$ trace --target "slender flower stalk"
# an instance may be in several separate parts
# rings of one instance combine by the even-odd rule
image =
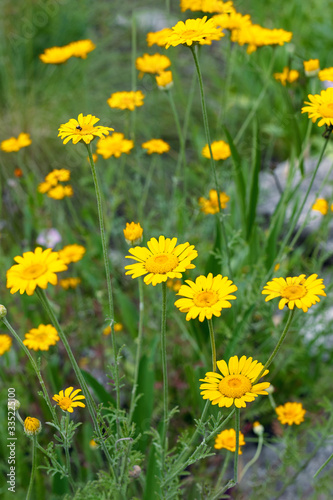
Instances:
[[[213,327],[212,319],[207,319],[209,328],[210,335],[210,339],[212,352],[212,362],[213,372],[216,372],[216,352],[215,339]]]
[[[69,480],[70,484],[72,484],[73,483],[71,471],[71,465],[69,452],[68,433],[68,428],[70,419],[70,415],[67,411],[66,417],[65,415],[66,423],[66,427],[64,444],[66,460],[66,464],[67,476]]]
[[[239,443],[240,423],[240,408],[235,407],[235,429],[236,437],[235,435],[236,441],[234,457],[234,479],[236,485],[238,482],[238,463],[239,447]]]
[[[168,97],[170,104],[174,117],[176,127],[179,141],[180,145],[180,150],[177,162],[176,171],[176,177],[179,178],[181,174],[183,185],[183,196],[186,197],[186,189],[185,166],[185,142],[182,128],[181,127],[178,112],[174,101],[173,92],[167,89],[166,93]]]
[[[166,293],[167,287],[166,282],[162,282],[162,309],[161,332],[161,351],[162,361],[163,383],[163,424],[161,440],[163,453],[162,458],[162,470],[164,466],[166,447],[166,441],[168,418],[168,386],[167,369],[166,346]]]
[[[241,473],[240,480],[241,481],[246,473],[249,469],[258,459],[261,453],[264,439],[263,434],[262,432],[261,434],[259,434],[258,444],[256,452],[252,459],[246,464]]]
[[[113,294],[110,273],[109,259],[108,255],[104,221],[102,205],[102,198],[97,176],[96,170],[92,155],[91,147],[90,143],[86,145],[88,152],[91,168],[93,178],[95,187],[95,191],[97,202],[100,231],[102,245],[105,270],[108,294],[109,312],[109,316],[111,331],[111,338],[114,361],[115,378],[116,398],[116,406],[118,412],[120,408],[120,398],[119,375],[116,346],[116,341],[114,327],[114,315]]]
[[[36,453],[36,442],[37,438],[35,434],[32,439],[32,465],[30,478],[29,485],[26,497],[26,500],[28,500],[31,498],[33,483],[36,470],[37,466]]]
[[[224,476],[226,471],[229,464],[232,453],[233,452],[227,451],[226,454],[220,473],[217,480],[216,485],[215,491],[218,492]]]

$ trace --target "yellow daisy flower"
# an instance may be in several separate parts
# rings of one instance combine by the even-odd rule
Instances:
[[[190,262],[195,259],[198,254],[194,247],[187,242],[176,246],[177,242],[177,238],[165,238],[162,234],[159,239],[151,238],[147,243],[148,248],[139,246],[129,249],[130,255],[125,256],[138,262],[125,267],[126,275],[130,275],[134,278],[145,275],[144,281],[147,285],[151,283],[154,287],[159,283],[165,282],[169,278],[181,278],[183,273],[188,269],[194,269],[196,267]]]
[[[60,340],[58,334],[57,330],[50,324],[45,325],[41,323],[37,328],[33,328],[25,334],[25,338],[22,343],[30,349],[37,351],[39,350],[44,351],[48,351],[51,345],[55,345]]]
[[[37,286],[45,290],[49,283],[56,285],[58,280],[56,272],[67,270],[67,266],[59,257],[58,252],[53,252],[51,248],[44,250],[38,246],[33,253],[31,251],[23,253],[23,256],[17,256],[13,259],[18,263],[12,266],[7,272],[7,288],[11,288],[10,293],[13,294],[20,290],[20,294],[26,292],[28,296],[33,294]]]
[[[69,185],[64,186],[60,184],[52,188],[47,192],[47,196],[53,199],[59,200],[64,198],[67,197],[72,197],[74,193],[72,187]],[[43,188],[46,187],[46,183],[42,183]],[[41,185],[38,187],[41,188]]]
[[[137,107],[143,106],[144,95],[141,90],[137,91],[132,91],[128,92],[124,91],[111,94],[111,97],[107,101],[108,105],[112,108],[123,109],[127,109],[133,111]]]
[[[170,89],[173,85],[173,76],[171,71],[164,71],[158,75],[157,74],[155,78],[159,89],[162,90],[166,90]]]
[[[136,245],[140,243],[141,243],[143,235],[143,229],[140,224],[141,223],[136,223],[132,222],[130,223],[126,223],[126,227],[123,231],[125,239],[128,245]]]
[[[218,405],[220,407],[229,407],[234,404],[237,408],[246,407],[246,403],[254,401],[257,396],[268,394],[266,390],[270,384],[269,382],[263,382],[256,384],[253,383],[259,375],[263,368],[263,365],[257,361],[253,361],[251,357],[247,359],[245,355],[238,359],[238,356],[234,356],[229,359],[228,365],[225,360],[217,361],[217,366],[222,374],[214,372],[207,372],[204,379],[200,379],[203,383],[200,387],[203,399],[209,399],[213,405]],[[266,369],[262,376],[265,376],[269,371]]]
[[[217,192],[214,188],[209,191],[209,198],[200,197],[198,201],[200,206],[201,211],[207,214],[214,214],[219,212],[219,208],[218,201]],[[231,198],[224,192],[220,192],[220,204],[222,209],[226,208],[228,202]]]
[[[89,39],[83,39],[85,40],[80,40],[69,43],[68,45],[64,47],[69,49],[71,53],[71,56],[78,57],[85,59],[87,58],[87,54],[94,50],[97,46]]]
[[[6,352],[10,350],[12,343],[12,339],[9,335],[5,334],[0,334],[0,356],[1,356]]]
[[[315,123],[318,118],[321,120],[317,123],[319,127],[325,124],[328,126],[333,126],[333,88],[332,87],[321,91],[320,95],[318,94],[313,95],[309,94],[308,97],[311,102],[304,101],[308,105],[302,108],[302,113],[308,113],[308,117]]]
[[[319,74],[320,66],[320,64],[319,59],[311,59],[307,61],[303,61],[304,71],[306,76],[310,77]]]
[[[224,36],[222,28],[216,27],[216,22],[212,19],[207,20],[207,15],[206,17],[195,19],[189,19],[184,22],[180,20],[172,29],[172,33],[168,38],[165,48],[167,49],[171,46],[176,46],[182,44],[189,46],[196,42],[200,44],[211,44],[213,40],[218,40]]]
[[[73,391],[74,387],[68,387],[65,391],[61,390],[58,395],[55,395],[51,398],[54,399],[63,411],[67,411],[73,414],[73,408],[78,407],[85,407],[85,404],[79,401],[85,399],[85,395],[77,395],[82,389],[77,389]]]
[[[211,319],[213,315],[217,317],[221,316],[221,312],[223,308],[231,308],[230,300],[237,299],[231,294],[237,290],[237,286],[230,280],[220,274],[214,277],[210,272],[207,277],[203,276],[199,276],[196,281],[186,280],[187,285],[182,285],[177,295],[186,297],[179,299],[174,304],[182,312],[187,313],[186,320],[189,321],[198,317],[199,321],[203,322],[205,318]]]
[[[214,141],[211,143],[211,147],[214,161],[215,160],[224,160],[231,156],[231,152],[229,144],[222,140],[218,141]],[[210,153],[209,148],[207,143],[202,150],[202,155],[207,158],[210,158]]]
[[[49,183],[47,182],[43,182],[39,184],[37,189],[38,191],[39,192],[43,194],[47,193],[52,187],[53,186]]]
[[[68,290],[70,288],[74,289],[81,283],[81,279],[80,278],[70,277],[68,278],[59,280],[59,284],[64,290]]]
[[[87,145],[97,137],[103,138],[108,135],[109,135],[109,131],[113,131],[114,129],[109,127],[99,126],[94,126],[100,119],[90,114],[86,116],[80,113],[77,120],[75,119],[70,119],[67,123],[60,125],[58,137],[62,139],[64,144],[67,144],[71,139],[73,144],[77,144],[79,142],[83,142]]]
[[[114,326],[114,332],[117,333],[122,331],[123,329],[123,324],[119,323],[115,323]],[[103,329],[103,335],[107,336],[111,334],[111,326],[109,325]]]
[[[158,53],[151,55],[145,53],[144,55],[136,59],[136,69],[140,71],[139,77],[141,78],[144,73],[156,74],[160,74],[162,72],[171,65],[170,59],[166,56]]]
[[[312,210],[314,211],[318,211],[324,215],[326,215],[328,212],[329,206],[327,200],[320,198],[318,198],[312,206]]]
[[[288,402],[283,405],[278,406],[275,410],[278,416],[278,420],[283,424],[293,425],[294,424],[298,425],[304,421],[304,416],[306,412],[301,403],[293,402]]]
[[[65,182],[69,180],[70,180],[70,171],[66,169],[55,169],[49,173],[45,178],[45,182],[50,184],[51,186],[55,186],[60,182]]]
[[[169,28],[165,28],[156,32],[149,32],[147,35],[146,39],[148,47],[150,47],[155,44],[161,47],[164,47],[166,43],[167,38],[172,32],[173,31]]]
[[[215,440],[214,449],[226,449],[232,452],[236,452],[236,432],[234,428],[224,430],[216,436]],[[241,446],[245,446],[244,434],[241,432],[239,432],[239,447],[238,454],[241,455],[242,453]]]
[[[168,288],[172,289],[173,291],[178,292],[183,284],[181,280],[179,279],[170,279],[170,277],[167,281],[167,284]]]
[[[247,53],[251,53],[257,50],[258,47],[270,45],[279,45],[281,46],[291,41],[293,34],[282,29],[271,29],[265,28],[259,25],[254,25],[250,23],[242,26],[241,29],[233,30],[232,33],[231,40],[242,46],[248,43]]]
[[[216,25],[217,26],[223,29],[227,29],[233,32],[244,28],[252,25],[251,19],[250,15],[246,14],[244,16],[237,12],[231,12],[230,15],[226,14],[218,14],[212,17]]]
[[[40,54],[39,57],[42,62],[46,64],[61,64],[66,62],[73,55],[72,53],[72,49],[67,44],[66,46],[60,47],[57,46],[45,49],[43,54]]]
[[[134,142],[131,140],[125,139],[124,134],[120,133],[114,133],[108,137],[104,139],[99,139],[97,143],[97,153],[105,159],[107,159],[113,156],[118,159],[123,153],[129,154],[134,147]]]
[[[296,70],[292,70],[285,66],[282,73],[275,73],[273,74],[274,78],[278,81],[280,81],[283,86],[286,86],[286,83],[292,83],[298,79],[299,77],[299,72]]]
[[[85,247],[81,245],[76,244],[72,244],[66,246],[61,250],[58,251],[59,258],[66,264],[68,264],[72,262],[77,262],[82,259],[86,251]]]
[[[147,150],[147,154],[151,154],[155,153],[162,154],[169,151],[170,149],[170,145],[163,140],[161,139],[152,139],[142,144],[142,148]]]
[[[306,313],[311,306],[320,301],[318,295],[325,296],[324,288],[323,279],[316,279],[318,275],[314,274],[305,279],[305,273],[297,277],[275,278],[266,284],[261,294],[267,295],[265,302],[281,296],[281,299],[278,306],[281,311],[286,304],[292,310],[295,306]]]
[[[42,427],[41,423],[37,418],[31,417],[27,417],[24,422],[24,430],[25,434],[31,436],[39,434],[42,429]]]
[[[26,133],[20,133],[18,137],[17,138],[13,137],[12,137],[1,142],[0,149],[6,152],[16,152],[20,150],[21,148],[29,146],[31,143],[30,135]]]
[[[322,70],[318,72],[318,78],[322,81],[333,81],[333,67],[331,67]]]

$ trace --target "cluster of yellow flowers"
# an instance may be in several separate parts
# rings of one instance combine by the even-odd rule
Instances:
[[[13,137],[12,137],[1,142],[0,147],[1,150],[5,152],[16,152],[20,150],[22,148],[29,146],[31,143],[30,135],[26,133],[20,133],[18,137],[17,138]]]
[[[72,42],[64,46],[57,46],[45,49],[43,54],[40,54],[39,57],[42,62],[46,64],[60,64],[66,62],[69,58],[74,57],[86,59],[88,54],[96,48],[95,44],[89,39],[85,39]]]
[[[61,200],[67,196],[73,196],[73,188],[68,184],[64,185],[58,183],[62,182],[66,182],[70,180],[71,175],[70,171],[63,168],[53,170],[45,177],[44,182],[39,183],[37,190],[41,193],[45,193],[49,198],[53,198],[55,200]]]

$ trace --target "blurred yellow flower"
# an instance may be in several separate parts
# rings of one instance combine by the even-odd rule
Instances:
[[[156,32],[149,32],[147,35],[146,39],[148,47],[150,47],[155,44],[161,47],[164,47],[166,42],[167,37],[173,32],[170,28],[165,28]]]
[[[236,432],[234,428],[230,429],[226,429],[216,436],[215,440],[214,449],[226,449],[232,452],[236,452]],[[241,432],[239,432],[239,447],[238,454],[241,455],[242,453],[241,446],[245,446],[244,434]]]
[[[168,287],[169,288],[176,292],[178,292],[183,284],[181,280],[179,279],[171,279],[169,278],[166,283]]]
[[[50,324],[45,325],[41,323],[37,328],[33,328],[26,333],[23,342],[28,348],[37,351],[48,351],[51,345],[55,345],[60,340],[58,334],[57,330]]]
[[[59,258],[66,264],[72,263],[73,262],[77,262],[82,259],[86,251],[85,247],[81,245],[76,244],[72,244],[66,246],[61,250],[58,251]]]
[[[139,75],[140,79],[144,73],[156,74],[160,74],[162,72],[171,65],[170,59],[166,56],[158,53],[151,55],[145,53],[144,55],[136,59],[136,68],[140,71]]]
[[[222,140],[218,141],[213,141],[211,144],[211,148],[214,160],[224,160],[231,156],[231,152],[229,144]],[[202,150],[202,155],[207,158],[210,158],[210,153],[209,148],[207,143]]]
[[[77,389],[73,391],[74,387],[68,387],[65,391],[61,390],[58,395],[54,395],[51,399],[55,400],[62,410],[68,412],[73,413],[73,408],[80,406],[81,407],[85,407],[85,404],[79,400],[85,399],[85,395],[77,395],[82,389]]]
[[[294,424],[298,425],[304,421],[304,416],[306,412],[301,403],[293,402],[288,402],[283,405],[278,406],[275,410],[278,416],[278,420],[283,424],[293,425]]]
[[[119,332],[123,330],[123,325],[120,323],[115,323],[114,325],[114,329],[115,333]],[[103,329],[103,335],[107,336],[111,334],[111,326],[109,325]]]
[[[231,41],[236,42],[241,46],[246,44],[248,45],[247,52],[249,55],[260,47],[270,45],[279,45],[281,46],[291,41],[292,36],[292,32],[289,32],[282,29],[271,29],[265,28],[259,25],[247,24],[238,29],[232,31]]]
[[[239,30],[252,25],[251,18],[249,14],[243,15],[237,12],[231,12],[230,15],[226,14],[218,14],[212,17],[216,25],[223,29],[227,29],[231,31],[235,30]]]
[[[142,144],[142,148],[147,150],[147,154],[151,154],[155,153],[162,154],[169,151],[170,149],[170,145],[163,140],[161,139],[152,139]]]
[[[163,71],[160,75],[156,75],[155,79],[159,89],[162,90],[166,90],[170,89],[173,85],[173,76],[171,71]]]
[[[328,126],[333,126],[333,88],[332,87],[321,91],[320,95],[318,94],[313,95],[309,94],[308,97],[310,102],[305,101],[306,106],[302,108],[302,113],[308,113],[308,116],[314,124],[319,117],[320,119],[317,126],[321,127],[324,124]]]
[[[31,143],[30,135],[26,133],[20,133],[18,137],[17,138],[13,137],[12,137],[1,142],[0,146],[1,150],[5,151],[6,152],[16,152],[20,150],[21,148],[29,146]]]
[[[211,45],[212,41],[221,39],[224,35],[222,28],[217,27],[215,21],[212,19],[207,20],[207,15],[202,18],[194,19],[189,19],[184,22],[180,20],[172,29],[172,34],[167,39],[165,47],[167,49],[171,46],[177,46],[182,44],[190,46],[194,43],[205,44]]]
[[[133,111],[135,108],[143,105],[144,95],[141,90],[139,90],[134,92],[135,91],[125,92],[127,91],[113,93],[107,101],[108,105],[112,108],[123,109],[127,109]]]
[[[214,214],[219,212],[219,208],[218,201],[217,192],[214,188],[209,191],[209,198],[200,197],[198,201],[200,206],[201,211],[206,214]],[[220,192],[220,201],[221,209],[226,208],[228,202],[231,198],[224,192]]]
[[[134,147],[134,142],[131,140],[125,139],[124,134],[120,133],[114,133],[108,137],[104,139],[99,139],[97,143],[97,153],[105,159],[107,159],[113,156],[118,159],[123,153],[129,154]]]
[[[309,77],[317,75],[319,73],[320,67],[319,59],[311,59],[307,61],[303,61],[304,70],[307,77],[308,76]]]
[[[328,212],[329,207],[328,203],[325,199],[319,198],[318,198],[312,206],[312,210],[314,211],[318,211],[324,215],[326,215]]]
[[[81,279],[79,278],[74,277],[71,277],[67,278],[59,280],[59,284],[63,289],[67,290],[70,288],[74,289],[81,283]]]
[[[141,243],[143,235],[143,229],[140,224],[141,223],[136,223],[132,222],[130,223],[126,223],[126,227],[123,231],[125,239],[128,245],[136,245],[140,243]]]
[[[54,199],[58,200],[62,199],[66,197],[72,197],[73,195],[73,190],[71,186],[69,185],[64,186],[59,184],[58,185],[52,188],[47,192],[47,196]],[[42,183],[43,186],[46,186],[47,183]],[[39,189],[41,186],[40,184]]]
[[[43,194],[48,192],[52,187],[52,185],[47,182],[43,182],[39,184],[37,190],[39,191],[37,192],[43,193]]]
[[[80,40],[69,43],[66,47],[71,51],[71,55],[75,57],[79,57],[83,59],[87,59],[87,54],[94,50],[97,46],[89,39],[82,39],[84,40]]]
[[[217,12],[218,13],[229,13],[235,11],[232,1],[223,2],[222,0],[180,0],[180,5],[182,13],[187,10],[195,11],[199,11],[211,13]]]
[[[70,180],[70,171],[66,169],[55,169],[49,173],[45,178],[45,182],[50,184],[51,186],[55,186],[57,185],[59,181],[64,182]]]
[[[9,335],[5,334],[0,334],[0,356],[1,356],[6,352],[10,350],[12,343],[12,339]]]
[[[83,142],[86,144],[88,144],[95,139],[95,137],[103,138],[108,135],[109,135],[109,131],[113,131],[114,129],[109,127],[99,126],[94,126],[100,119],[92,115],[82,116],[84,114],[80,113],[77,120],[75,119],[70,119],[67,123],[60,125],[58,137],[62,139],[64,144],[67,144],[71,139],[73,144],[77,144],[79,142]]]
[[[333,67],[331,67],[322,70],[318,72],[318,78],[322,81],[333,81]]]
[[[68,45],[66,46],[59,47],[57,46],[45,49],[43,54],[40,54],[39,57],[42,62],[46,64],[60,64],[65,63],[71,56],[72,58],[72,51],[71,49]]]
[[[274,78],[278,81],[280,81],[283,86],[286,86],[286,83],[292,83],[296,81],[299,77],[299,72],[296,70],[292,70],[285,66],[282,73],[275,73],[273,74]]]

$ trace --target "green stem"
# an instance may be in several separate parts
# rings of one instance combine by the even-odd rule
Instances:
[[[32,439],[32,467],[31,472],[29,485],[26,497],[26,500],[29,500],[31,496],[34,478],[37,466],[36,455],[36,436],[34,435]]]
[[[142,190],[139,195],[140,199],[138,208],[139,218],[141,221],[144,220],[144,210],[146,203],[148,195],[156,165],[158,160],[157,155],[154,155],[154,156],[151,160],[148,172],[146,175],[146,178],[144,186]]]
[[[115,378],[116,398],[116,403],[117,413],[119,412],[120,406],[119,372],[116,347],[116,341],[114,329],[114,311],[112,285],[111,282],[109,261],[106,238],[102,204],[102,198],[97,176],[96,170],[92,155],[91,144],[87,144],[87,148],[91,166],[91,170],[94,182],[96,198],[97,202],[100,231],[102,245],[105,270],[108,294],[109,316],[111,331],[111,338],[114,361]],[[119,430],[117,424],[117,439],[119,436]]]
[[[14,337],[27,356],[36,374],[42,388],[44,398],[48,406],[51,413],[53,419],[59,427],[59,421],[56,413],[52,404],[49,396],[43,379],[40,371],[35,361],[30,352],[23,342],[19,336],[10,324],[6,318],[1,319],[5,325]]]
[[[66,464],[67,476],[70,483],[74,491],[74,484],[72,479],[71,470],[71,465],[69,452],[68,433],[68,428],[70,415],[67,411],[66,417],[65,415],[66,423],[64,441],[65,454],[66,458]]]
[[[135,363],[134,379],[132,391],[130,408],[129,413],[128,422],[128,426],[130,426],[132,421],[133,415],[134,410],[136,405],[136,393],[138,385],[138,379],[139,369],[141,354],[142,338],[143,328],[144,304],[143,295],[144,297],[143,288],[143,282],[140,276],[139,279],[139,322],[137,342],[136,362]]]
[[[176,106],[174,100],[172,91],[168,90],[167,89],[166,93],[168,97],[170,104],[174,117],[176,127],[179,141],[180,145],[180,150],[177,162],[176,173],[177,180],[179,177],[181,172],[183,183],[183,193],[185,196],[185,143],[183,133],[181,126]]]
[[[218,492],[219,488],[224,476],[231,458],[231,452],[229,451],[227,451],[226,455],[221,471],[219,475],[216,483],[216,487],[215,491]]]
[[[234,465],[234,479],[236,485],[238,482],[238,466],[239,448],[239,444],[240,424],[240,409],[236,407],[235,408],[235,432],[236,444],[235,448]]]
[[[101,445],[109,463],[111,470],[114,474],[111,456],[110,455],[105,443],[103,436],[99,427],[96,415],[96,406],[79,367],[74,356],[70,346],[64,333],[50,305],[45,293],[41,288],[37,287],[36,292],[45,310],[49,316],[53,325],[54,325],[65,348],[69,358],[78,381],[81,386],[83,394],[84,394],[88,409],[93,422],[95,431],[99,437]]]
[[[168,386],[167,369],[166,346],[166,293],[167,287],[166,282],[162,282],[162,309],[161,332],[161,354],[162,360],[163,382],[163,424],[161,440],[162,448],[162,469],[164,468],[164,464],[166,449],[166,440],[168,417]]]
[[[209,328],[210,335],[210,339],[212,352],[212,360],[213,372],[216,372],[216,353],[215,338],[214,334],[213,325],[212,319],[207,319]]]
[[[259,435],[258,444],[256,452],[252,459],[247,463],[242,472],[240,477],[240,481],[241,481],[246,473],[249,469],[258,459],[261,453],[264,439],[263,437],[263,433]]]
[[[196,48],[192,45],[190,48],[193,56],[197,72],[200,90],[203,119],[206,138],[207,143],[210,154],[210,163],[213,175],[218,202],[219,212],[220,217],[219,218],[221,230],[223,236],[222,241],[222,246],[224,245],[225,250],[227,259],[227,264],[230,278],[232,277],[231,264],[230,259],[230,255],[228,249],[229,248],[228,243],[227,234],[225,229],[222,210],[220,196],[220,192],[218,183],[216,166],[214,160],[211,146],[211,142],[206,104],[204,92],[202,76],[198,57],[196,52]]]
[[[131,89],[134,93],[136,91],[137,83],[137,71],[136,67],[137,45],[137,36],[135,12],[133,8],[132,14],[131,33]],[[130,137],[135,143],[136,114],[136,110],[135,107],[133,111],[129,111],[130,115]]]
[[[333,458],[333,454],[330,455],[330,456],[324,463],[317,471],[314,475],[313,478],[317,477],[317,476],[326,466]]]
[[[291,310],[289,310],[289,315],[286,324],[279,340],[271,355],[261,371],[258,376],[253,383],[253,385],[257,383],[257,382],[265,371],[270,365],[273,361],[277,354],[287,334],[295,312],[295,309]]]

